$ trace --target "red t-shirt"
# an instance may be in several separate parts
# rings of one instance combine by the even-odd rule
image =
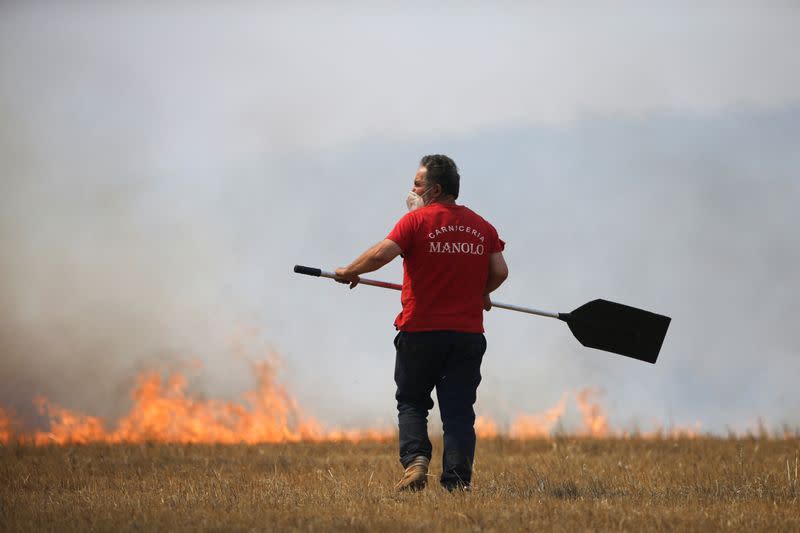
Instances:
[[[505,245],[492,225],[465,206],[434,203],[408,213],[399,220],[387,238],[398,244],[402,251],[404,272],[401,299],[403,309],[395,321],[396,328],[403,331],[451,330],[465,332],[483,332],[483,296],[488,275],[490,254],[502,251]]]

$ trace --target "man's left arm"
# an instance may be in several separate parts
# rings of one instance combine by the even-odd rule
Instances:
[[[336,269],[335,273],[340,283],[349,283],[351,290],[359,283],[359,275],[377,270],[390,262],[402,252],[400,246],[391,239],[385,239],[371,247],[363,253],[348,266]]]

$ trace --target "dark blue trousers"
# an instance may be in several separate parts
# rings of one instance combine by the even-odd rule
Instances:
[[[476,390],[481,380],[480,367],[486,348],[486,339],[482,333],[469,333],[449,331],[409,332],[400,331],[395,338],[396,358],[395,375],[399,428],[400,460],[405,468],[415,457],[422,455],[431,458],[432,448],[427,431],[427,414],[434,404],[431,398],[432,389],[436,389],[444,431],[443,471],[440,481],[445,488],[452,489],[456,487],[470,485],[476,440],[474,428],[475,414],[473,408],[476,398]]]

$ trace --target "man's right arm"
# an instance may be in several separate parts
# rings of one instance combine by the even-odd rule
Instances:
[[[488,312],[491,308],[490,293],[497,289],[508,278],[508,267],[501,252],[490,254],[489,261],[489,271],[484,292],[484,309]]]

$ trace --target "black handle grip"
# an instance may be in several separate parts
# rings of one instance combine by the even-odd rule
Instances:
[[[318,268],[309,267],[300,265],[294,265],[294,272],[297,273],[302,274],[319,277],[321,274],[322,270]]]

